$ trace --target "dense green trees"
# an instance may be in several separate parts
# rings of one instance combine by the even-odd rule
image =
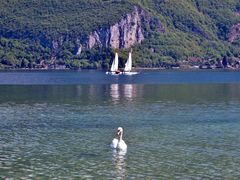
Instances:
[[[236,39],[232,44],[228,41],[228,37],[230,29],[233,25],[240,21],[240,17],[234,13],[240,11],[240,2],[237,0],[137,0],[92,0],[87,1],[81,0],[63,0],[61,1],[49,0],[42,1],[38,0],[26,1],[28,0],[0,0],[0,68],[4,67],[17,67],[28,68],[42,66],[49,64],[58,65],[65,65],[70,68],[109,68],[109,64],[114,56],[114,49],[95,48],[85,51],[79,56],[76,55],[76,38],[80,41],[84,41],[89,33],[94,30],[108,26],[120,20],[123,15],[133,10],[133,6],[137,5],[148,11],[152,17],[160,20],[164,25],[166,29],[166,33],[162,34],[149,30],[147,39],[140,45],[134,46],[134,66],[153,67],[175,65],[182,61],[192,57],[215,60],[225,57],[240,57],[240,38]],[[127,57],[127,50],[121,50],[120,57],[122,67]],[[62,43],[56,50],[51,46],[54,39]]]
[[[207,1],[203,0],[152,0],[146,1],[142,0],[141,3],[150,11],[152,15],[157,16],[164,23],[167,28],[166,34],[155,34],[145,41],[141,46],[137,46],[137,57],[142,59],[138,64],[145,66],[155,66],[162,63],[166,61],[171,63],[174,62],[188,59],[189,57],[193,57],[205,59],[205,61],[220,58],[221,60],[224,56],[233,57],[240,57],[240,47],[237,40],[232,44],[228,41],[228,37],[230,29],[233,25],[240,21],[240,16],[235,15],[238,10],[240,2],[235,0],[211,0]],[[161,63],[155,63],[160,61]]]

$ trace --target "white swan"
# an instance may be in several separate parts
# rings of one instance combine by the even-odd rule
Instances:
[[[118,127],[117,131],[116,136],[112,141],[111,146],[112,148],[118,150],[125,151],[127,150],[127,146],[123,139],[122,140],[123,133],[123,129],[122,127]]]

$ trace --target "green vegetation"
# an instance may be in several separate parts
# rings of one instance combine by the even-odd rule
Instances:
[[[203,0],[154,0],[146,1],[142,0],[141,3],[145,5],[150,12],[164,22],[165,26],[167,26],[167,32],[164,34],[159,34],[153,33],[141,46],[137,46],[137,55],[138,65],[150,67],[163,66],[161,65],[167,62],[173,64],[186,60],[190,57],[195,57],[205,59],[205,60],[223,58],[224,56],[233,57],[240,57],[240,47],[237,40],[232,44],[228,42],[228,34],[232,26],[238,22],[240,22],[240,17],[235,15],[240,2],[235,0],[211,0],[207,1]]]
[[[85,51],[79,56],[76,55],[77,40],[81,42],[85,41],[88,34],[94,30],[109,26],[120,20],[123,15],[133,10],[133,6],[136,5],[141,7],[150,13],[152,17],[159,19],[164,25],[166,29],[166,33],[160,33],[149,30],[149,36],[142,44],[134,46],[134,65],[145,67],[157,67],[177,64],[191,57],[206,59],[210,59],[216,61],[225,57],[232,58],[236,58],[240,57],[240,38],[236,39],[232,44],[228,41],[228,37],[231,27],[238,22],[240,22],[240,17],[234,13],[240,10],[240,4],[239,0],[139,0],[91,0],[87,1],[81,0],[47,0],[43,1],[37,0],[0,0],[0,68],[8,67],[25,68],[43,67],[49,64],[58,65],[65,65],[69,68],[109,68],[109,64],[114,55],[113,49],[96,48]],[[57,48],[52,47],[52,41],[60,41],[62,45]],[[126,60],[127,54],[126,50],[123,50],[119,57]]]
[[[49,60],[50,58],[50,49],[46,47],[41,46],[37,41],[33,41],[29,42],[25,40],[15,39],[9,39],[1,37],[0,40],[0,62],[3,66],[1,67],[11,67],[13,66],[19,68],[33,68],[36,63],[40,63],[38,61],[42,59]]]
[[[65,35],[71,38],[82,36],[87,34],[94,29],[97,29],[101,27],[107,26],[116,22],[125,14],[133,9],[132,5],[129,3],[121,1],[115,1],[87,0],[89,1],[81,0],[65,0],[61,1],[53,0],[46,0],[42,1],[38,0],[0,0],[0,9],[1,7],[0,15],[1,19],[0,26],[0,32],[2,36],[7,36],[17,38],[32,38],[30,39],[41,38],[52,39],[57,38],[61,35]]]

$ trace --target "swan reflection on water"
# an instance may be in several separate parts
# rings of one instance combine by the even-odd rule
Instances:
[[[113,139],[111,144],[110,145],[113,151],[113,162],[116,168],[117,177],[121,179],[122,178],[126,176],[125,163],[125,156],[127,152],[127,145],[123,139],[123,129],[122,127],[118,127],[114,138]]]
[[[117,180],[118,178],[121,179],[126,177],[127,176],[126,169],[126,165],[125,161],[127,150],[118,150],[114,149],[112,150],[113,152],[113,157],[112,159],[116,169],[116,176]]]

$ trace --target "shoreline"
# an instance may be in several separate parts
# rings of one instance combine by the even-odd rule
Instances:
[[[203,68],[204,69],[198,68],[151,68],[138,67],[131,69],[134,71],[170,71],[206,71],[240,71],[240,68],[212,68],[214,69],[206,68],[207,69]],[[41,69],[35,68],[31,69],[19,68],[10,68],[8,69],[0,69],[0,72],[8,72],[6,71],[12,72],[10,71],[15,72],[13,71],[18,72],[16,71],[23,72],[29,72],[33,71],[40,72],[56,72],[61,71],[65,72],[76,71],[102,71],[104,72],[108,70],[102,69],[72,69],[68,68],[64,69]]]

